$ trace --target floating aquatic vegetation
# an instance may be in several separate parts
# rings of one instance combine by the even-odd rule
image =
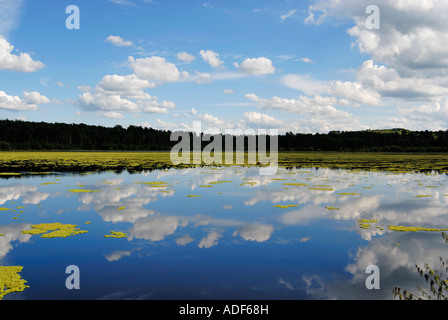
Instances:
[[[274,207],[276,207],[286,209],[292,207],[297,207],[300,205],[274,205]]]
[[[187,195],[187,197],[203,197],[200,195],[196,195],[190,194],[192,195]]]
[[[431,232],[444,231],[448,231],[448,228],[441,228],[443,229],[433,228],[415,227],[397,226],[393,225],[389,225],[388,228],[389,230],[403,232],[408,232],[427,231]]]
[[[201,185],[198,187],[214,187],[211,185]]]
[[[284,183],[281,185],[294,186],[308,186],[307,184],[303,183]]]
[[[7,294],[15,292],[21,292],[30,286],[24,284],[28,282],[22,278],[19,274],[23,268],[22,266],[0,266],[0,301]]]
[[[31,225],[32,230],[23,230],[22,233],[25,234],[31,234],[33,235],[38,234],[42,234],[41,238],[47,238],[64,237],[76,235],[81,234],[88,232],[89,231],[77,229],[77,225],[71,224],[64,224],[56,222],[57,223],[44,223],[35,225]]]
[[[222,181],[209,182],[209,184],[217,184],[226,183],[230,183],[233,181],[220,180]]]
[[[421,198],[428,197],[432,197],[432,195],[416,195],[418,196],[413,196],[413,198]]]
[[[334,207],[326,207],[328,206],[324,207],[329,210],[340,210],[340,208]]]
[[[40,183],[40,185],[46,185],[59,184],[59,182],[43,182],[45,183]]]
[[[118,207],[117,210],[123,210],[127,207],[124,206],[120,206],[122,207]]]
[[[310,187],[307,189],[312,190],[328,191],[332,191],[335,189],[331,188],[317,187]]]
[[[96,192],[100,192],[100,190],[96,190],[82,189],[69,189],[71,190],[66,190],[73,193],[83,193]]]
[[[172,186],[168,182],[160,181],[153,181],[149,182],[134,182],[137,184],[142,184],[147,185],[153,188],[162,188]]]
[[[370,229],[371,224],[373,223],[377,223],[379,221],[376,219],[370,219],[372,220],[364,219],[358,219],[358,226],[363,229]]]
[[[341,193],[337,193],[340,195],[361,195],[363,194],[357,193],[351,193],[343,192]]]
[[[117,231],[110,231],[111,234],[109,235],[104,235],[104,237],[109,238],[125,238],[129,236],[125,233]]]
[[[366,219],[359,219],[358,222],[363,223],[376,223],[379,221],[376,219],[370,219],[372,220]]]
[[[0,211],[10,211],[11,209],[4,207],[0,207]]]
[[[252,181],[248,181],[250,182],[244,182],[239,185],[241,186],[245,186],[249,185],[250,186],[254,186],[258,184],[259,183]]]

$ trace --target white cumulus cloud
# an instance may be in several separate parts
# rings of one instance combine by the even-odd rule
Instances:
[[[270,59],[263,57],[259,57],[257,58],[250,58],[243,61],[240,65],[236,64],[235,64],[238,68],[241,71],[248,74],[255,75],[271,74],[275,73],[276,68],[272,65],[272,61]]]
[[[28,73],[30,72],[34,72],[41,69],[45,66],[42,62],[33,60],[30,54],[22,52],[18,55],[12,53],[15,47],[9,43],[1,34],[0,36],[0,70],[4,70],[22,72]]]
[[[106,42],[108,42],[116,46],[133,46],[133,45],[132,41],[126,41],[124,40],[119,36],[110,35],[110,36],[106,38]]]
[[[128,59],[130,63],[131,68],[139,78],[149,80],[167,82],[175,82],[179,81],[184,78],[188,78],[189,74],[185,71],[181,72],[174,64],[169,62],[163,57],[155,56],[135,59],[134,57],[130,56]]]
[[[202,50],[199,52],[203,60],[210,64],[213,68],[217,68],[221,66],[224,62],[219,58],[219,54],[211,50]]]

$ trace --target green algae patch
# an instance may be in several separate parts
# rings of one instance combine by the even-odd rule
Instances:
[[[281,209],[286,209],[292,207],[297,207],[300,205],[274,205],[274,207],[283,208]]]
[[[40,185],[46,185],[59,184],[59,182],[47,182],[43,183],[40,183]]]
[[[303,183],[284,183],[281,185],[294,186],[307,186],[307,184]]]
[[[24,284],[28,282],[22,278],[19,274],[23,268],[22,266],[0,266],[0,301],[7,294],[15,292],[21,292],[30,286]]]
[[[259,183],[252,181],[248,181],[250,182],[244,182],[239,185],[241,186],[255,186]]]
[[[96,190],[82,189],[68,189],[70,190],[66,190],[73,193],[83,193],[96,192],[100,192],[100,190]]]
[[[187,195],[187,197],[203,197],[200,195],[196,195],[190,194],[192,195]]]
[[[109,238],[125,238],[129,236],[125,233],[117,231],[110,231],[110,234],[108,235],[104,235],[104,237]]]
[[[416,232],[421,231],[436,232],[447,231],[448,229],[448,228],[441,228],[443,229],[433,228],[415,227],[397,226],[393,225],[389,225],[388,228],[389,230],[401,232]]]
[[[340,210],[340,208],[334,207],[325,207],[325,209],[330,210]]]
[[[312,190],[328,191],[332,191],[334,190],[333,188],[317,187],[310,187],[307,189]]]
[[[379,221],[376,219],[370,219],[372,220],[366,219],[358,219],[358,226],[363,229],[370,229],[371,224],[373,223],[377,223]]]
[[[127,207],[124,206],[120,206],[122,207],[118,207],[117,210],[123,210]]]
[[[168,182],[160,181],[153,181],[149,182],[135,182],[135,184],[140,184],[147,185],[154,188],[159,188],[171,186]]]
[[[413,196],[413,198],[419,198],[432,197],[432,195],[416,195],[418,196]]]
[[[0,207],[0,211],[10,211],[11,209],[4,207]]]
[[[71,224],[64,224],[56,222],[57,223],[44,223],[35,225],[31,225],[32,230],[23,230],[22,233],[25,234],[32,234],[30,235],[42,234],[41,238],[51,238],[60,237],[64,238],[70,236],[81,234],[88,232],[88,231],[77,228],[77,225]]]
[[[357,193],[351,193],[343,192],[341,193],[337,193],[340,195],[361,195],[363,194]]]
[[[233,181],[221,180],[219,181],[209,182],[209,184],[219,184],[226,183],[230,183]]]
[[[379,221],[376,219],[370,219],[372,220],[366,219],[359,219],[358,222],[361,223],[376,223]]]

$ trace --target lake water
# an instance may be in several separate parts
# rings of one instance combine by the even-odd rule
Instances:
[[[448,257],[448,246],[439,232],[399,232],[388,229],[389,225],[448,228],[448,180],[446,175],[430,174],[402,174],[322,169],[280,169],[274,176],[260,176],[258,168],[236,167],[209,167],[155,171],[134,174],[108,172],[85,174],[28,174],[0,178],[0,244],[0,266],[24,266],[21,275],[29,286],[23,292],[7,294],[5,299],[394,299],[392,289],[397,286],[416,292],[417,285],[426,286],[416,271],[415,265],[437,264],[439,257]],[[42,238],[40,234],[21,233],[35,225],[55,222],[74,225],[89,232],[61,238]],[[80,289],[67,290],[65,268],[75,264],[80,270]],[[367,289],[365,283],[368,276],[366,267],[375,264],[380,270],[380,289]],[[127,233],[125,238],[104,237],[112,231]],[[360,218],[372,221],[361,229]],[[86,189],[95,192],[72,192]]]

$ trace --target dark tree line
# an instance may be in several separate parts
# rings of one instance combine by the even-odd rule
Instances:
[[[112,128],[108,127],[80,124],[33,122],[14,120],[0,120],[0,150],[93,150],[158,151],[169,150],[179,141],[170,141],[171,132],[136,126],[123,127],[118,125]],[[321,151],[404,152],[448,152],[448,131],[411,131],[403,129],[393,129],[389,130],[373,130],[344,132],[334,131],[324,134],[305,134],[289,132],[278,137],[278,143],[279,151]],[[202,148],[211,142],[205,140],[202,144]],[[225,147],[224,138],[221,145]],[[267,146],[269,150],[269,136]],[[192,147],[193,139],[190,139]]]

